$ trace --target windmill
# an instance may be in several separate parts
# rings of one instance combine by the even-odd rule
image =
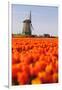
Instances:
[[[33,28],[31,18],[31,10],[30,13],[29,18],[24,20],[23,23],[23,29],[22,34],[25,35],[32,35],[32,30]]]

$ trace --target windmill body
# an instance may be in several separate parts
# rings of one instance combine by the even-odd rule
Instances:
[[[25,35],[31,35],[32,34],[31,29],[31,13],[30,11],[30,15],[29,19],[25,19],[23,22],[23,29],[22,34]]]

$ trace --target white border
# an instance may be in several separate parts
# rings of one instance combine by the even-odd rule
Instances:
[[[11,68],[12,62],[12,58],[11,60],[12,56],[11,49],[12,46],[10,45],[12,45],[11,40],[12,42],[11,38],[12,40],[11,34],[11,30],[12,32],[11,27],[12,27],[11,24],[11,16],[12,18],[11,14],[12,16],[11,11],[11,5],[9,1],[8,4],[8,14],[9,20],[8,18],[9,26],[8,27],[9,31],[8,29],[9,33],[9,39],[8,37],[9,41],[8,42],[9,46],[8,44],[9,48],[8,51],[9,49],[9,54],[8,61],[9,59],[8,64],[9,69],[8,74],[8,79],[9,83],[8,81],[8,87],[10,87],[12,83],[11,84],[12,80],[12,73],[11,75],[12,69],[11,71],[12,66]]]
[[[15,88],[20,88],[21,87],[21,90],[22,88],[28,89],[28,87],[34,90],[34,89],[45,89],[48,88],[48,90],[50,90],[51,88],[54,89],[54,90],[57,89],[58,90],[60,86],[61,87],[61,80],[62,80],[62,78],[61,78],[61,69],[62,67],[61,67],[61,53],[59,54],[59,81],[60,83],[59,84],[42,84],[42,85],[32,85],[32,86],[31,85],[25,85],[25,86],[11,86],[11,48],[10,48],[10,57],[9,57],[10,58],[10,61],[9,61],[10,65],[9,65],[9,74],[10,76],[9,76],[9,87],[13,88],[14,90]],[[38,2],[36,2],[34,0],[31,3],[29,2],[29,3],[21,1],[21,2],[19,0],[15,2],[15,1],[11,1],[10,4],[40,5],[40,6],[42,5],[42,6],[58,6],[60,9],[59,9],[59,18],[58,18],[59,20],[58,21],[60,22],[58,24],[59,24],[59,29],[58,30],[59,30],[59,33],[58,34],[59,34],[59,44],[61,44],[62,45],[62,43],[60,43],[61,42],[62,38],[60,37],[61,31],[60,30],[62,29],[60,28],[61,26],[60,24],[61,22],[60,21],[61,21],[60,13],[61,14],[61,3],[60,2],[55,2],[55,3],[52,2],[53,0],[52,1],[48,3],[48,1],[47,2],[40,3],[39,1]],[[9,33],[11,33],[11,19],[9,20],[10,21],[10,23],[9,23],[10,25],[9,25],[9,30],[10,30]],[[11,35],[9,34],[10,36],[9,35],[10,43],[9,43],[9,47],[11,47]],[[62,49],[62,47],[61,46],[59,46],[59,53],[61,50],[60,49]],[[10,18],[11,18],[11,14],[10,14]],[[11,10],[10,11],[11,12]],[[60,30],[59,30],[60,29]],[[33,87],[33,88],[32,88]]]

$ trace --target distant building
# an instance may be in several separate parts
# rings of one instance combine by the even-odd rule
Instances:
[[[50,34],[45,34],[42,36],[46,37],[50,37]]]

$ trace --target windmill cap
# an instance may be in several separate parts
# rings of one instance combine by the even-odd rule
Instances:
[[[31,23],[31,20],[30,19],[26,19],[22,22],[27,23]]]
[[[24,22],[29,23],[31,23],[31,10],[30,13],[26,13],[25,16],[24,21],[22,22],[26,23]]]

